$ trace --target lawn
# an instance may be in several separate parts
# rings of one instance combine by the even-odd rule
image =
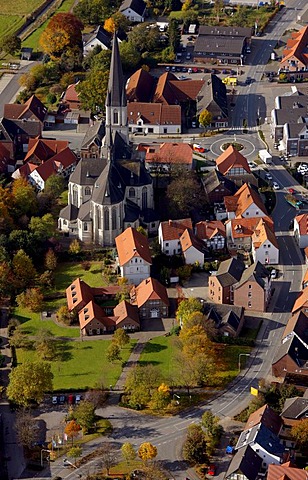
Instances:
[[[55,336],[60,337],[72,337],[77,338],[80,336],[80,332],[79,327],[74,327],[58,326],[53,320],[49,319],[41,319],[40,313],[33,313],[28,310],[17,307],[14,310],[12,317],[18,319],[21,323],[21,329],[26,333],[32,336],[36,335],[39,329],[45,328],[51,331]],[[61,303],[64,304],[64,302]]]
[[[87,283],[92,287],[101,287],[107,285],[102,274],[102,262],[91,262],[90,270],[86,271],[84,269],[80,263],[68,262],[66,263],[59,263],[57,268],[55,272],[55,291],[61,291],[65,292],[66,289],[75,279],[80,278]]]
[[[216,381],[214,382],[215,386],[224,386],[235,378],[239,373],[239,354],[250,354],[252,349],[252,348],[247,346],[229,345],[223,345],[222,348],[221,354],[224,362],[224,366],[222,366],[220,371],[216,373]],[[241,370],[245,367],[248,357],[242,356],[241,359]]]
[[[59,348],[60,354],[58,359],[54,359],[51,365],[52,371],[54,375],[53,383],[54,391],[83,390],[94,387],[97,382],[102,380],[104,385],[115,385],[122,371],[122,362],[109,363],[106,357],[107,349],[111,340],[91,340],[89,341],[73,341],[60,343]],[[37,359],[37,354],[35,350],[29,350],[17,349],[17,362],[22,363]],[[136,341],[132,340],[129,346],[122,349],[122,356],[123,362],[127,360]]]
[[[32,12],[36,9],[42,4],[44,0],[16,0],[13,2],[10,0],[1,0],[1,14],[4,15],[14,15],[18,14],[25,15]]]

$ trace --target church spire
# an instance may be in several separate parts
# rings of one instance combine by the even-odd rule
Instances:
[[[127,103],[124,80],[121,61],[119,49],[118,40],[116,34],[114,34],[111,60],[108,87],[106,99],[106,106],[119,107],[126,107]]]

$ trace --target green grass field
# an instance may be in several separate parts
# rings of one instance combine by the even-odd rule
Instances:
[[[57,268],[55,272],[55,291],[65,291],[68,286],[78,277],[82,279],[92,287],[101,287],[107,285],[102,274],[102,262],[91,262],[90,270],[86,271],[84,269],[80,263],[66,262],[68,263],[60,263]]]
[[[16,0],[13,2],[9,0],[1,0],[1,14],[6,15],[17,15],[15,14],[25,15],[30,13],[37,9],[43,2],[45,0]]]
[[[52,371],[54,375],[53,384],[54,391],[69,390],[84,390],[95,386],[96,382],[102,380],[105,386],[114,385],[122,372],[122,362],[109,363],[106,357],[107,349],[111,341],[107,340],[92,340],[90,341],[78,341],[64,342],[60,343],[59,348],[60,353],[59,358],[54,359],[51,365]],[[35,350],[29,350],[17,349],[17,362],[22,363],[33,360],[38,358]],[[130,345],[122,349],[122,360],[126,362],[136,341],[131,341]]]
[[[50,319],[46,319],[42,320],[39,313],[28,312],[29,310],[16,307],[13,313],[13,317],[17,319],[21,322],[21,329],[29,335],[33,336],[37,334],[38,330],[45,328],[49,330],[53,334],[58,337],[68,337],[77,338],[80,336],[80,332],[79,327],[74,327],[58,326],[54,321]]]
[[[1,10],[0,17],[0,39],[7,35],[14,33],[22,24],[24,20],[22,15],[3,15]]]

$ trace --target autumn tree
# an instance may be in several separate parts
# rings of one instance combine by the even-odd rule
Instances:
[[[121,349],[118,343],[114,342],[111,342],[107,349],[107,354],[106,352],[107,360],[112,363],[113,363],[118,360],[119,362],[121,359]]]
[[[54,251],[55,250],[50,249],[46,252],[44,264],[47,270],[53,271],[56,269],[57,265],[57,257]]]
[[[14,347],[17,348],[29,349],[33,347],[33,342],[29,337],[29,335],[25,334],[20,328],[16,328],[13,332],[9,339],[9,344]]]
[[[72,446],[74,442],[74,438],[76,438],[81,430],[81,426],[73,419],[67,423],[65,427],[64,431],[68,438],[70,438],[72,442]]]
[[[295,439],[301,447],[307,447],[308,443],[308,418],[305,418],[300,420],[293,426],[291,430],[291,434]]]
[[[79,83],[76,87],[77,92],[78,92],[82,107],[85,109],[91,110],[92,113],[96,113],[100,111],[104,111],[109,75],[109,71],[103,71],[94,69],[94,70],[89,72],[85,80]]]
[[[16,432],[18,443],[24,447],[30,449],[33,444],[39,440],[39,436],[40,432],[34,419],[30,412],[27,410],[23,409],[16,412],[15,423],[14,428]]]
[[[113,336],[112,341],[119,345],[120,348],[122,348],[130,343],[130,338],[126,331],[124,329],[120,328],[119,328],[114,332]]]
[[[14,288],[14,284],[13,283],[14,279],[12,270],[10,265],[9,262],[3,261],[0,264],[0,295],[5,296],[9,296],[12,292]]]
[[[203,306],[201,302],[197,298],[191,297],[190,298],[182,300],[179,305],[176,314],[176,319],[182,324],[180,325],[185,325],[191,314],[197,313],[195,312],[201,313],[203,309]]]
[[[22,308],[26,308],[33,312],[41,312],[43,308],[43,303],[44,297],[39,288],[29,288],[24,291],[18,295],[17,294],[16,300],[17,304]]]
[[[104,25],[104,29],[112,34],[117,31],[120,30],[127,33],[130,23],[126,16],[119,12],[115,12],[111,17],[106,19]]]
[[[74,463],[76,466],[76,462],[77,458],[81,457],[82,453],[82,448],[79,446],[73,446],[67,453],[69,457],[73,458],[74,459]]]
[[[13,55],[18,51],[20,50],[21,46],[21,39],[17,35],[11,34],[13,35],[8,35],[3,38],[0,44],[0,48],[6,53]]]
[[[53,375],[50,364],[42,361],[33,361],[31,362],[23,363],[14,368],[9,375],[9,384],[7,388],[7,395],[10,400],[17,404],[27,406],[33,401],[40,403],[46,391],[52,391],[52,383]]]
[[[85,400],[81,402],[80,402],[76,408],[75,407],[74,415],[78,423],[82,428],[85,433],[86,433],[92,428],[93,428],[95,421],[95,406],[90,402]]]
[[[80,243],[77,239],[73,239],[75,240],[72,240],[69,246],[69,253],[73,255],[78,255],[81,251],[81,247]]]
[[[33,216],[37,211],[38,205],[36,195],[34,189],[23,176],[14,180],[12,186],[12,190],[14,210],[14,215],[17,219],[24,215]]]
[[[152,393],[157,389],[161,382],[161,375],[160,370],[156,367],[150,364],[143,366],[137,366],[130,370],[127,377],[125,384],[125,391],[129,405],[133,407],[138,406],[142,408],[151,400]]]
[[[204,433],[200,425],[192,424],[188,428],[186,439],[183,446],[183,458],[192,465],[198,463],[200,464],[208,462],[208,457],[206,453],[206,442]]]
[[[52,58],[59,58],[66,49],[73,48],[77,46],[81,49],[82,45],[82,36],[83,24],[77,17],[70,13],[58,13],[53,16],[39,39],[39,43],[45,53],[47,53]]]
[[[138,450],[138,455],[145,464],[147,464],[149,460],[153,460],[157,455],[157,447],[153,445],[149,442],[145,442],[140,445],[140,446]]]
[[[201,421],[201,426],[206,436],[207,441],[211,443],[214,446],[220,438],[223,430],[221,426],[220,424],[219,426],[219,417],[215,416],[210,410],[207,410],[203,413]]]
[[[40,241],[44,241],[50,238],[55,234],[56,228],[55,221],[52,214],[48,213],[40,217],[32,217],[29,223],[29,230],[32,231],[34,236]]]
[[[170,403],[171,397],[170,392],[170,388],[164,383],[162,383],[158,388],[157,390],[153,392],[151,402],[150,401],[150,406],[153,410],[162,411]]]
[[[168,185],[166,194],[169,210],[169,214],[174,218],[186,218],[190,216],[190,214],[197,205],[199,212],[206,204],[206,200],[204,190],[195,172],[189,171],[180,168],[175,171],[172,179],[169,185]]]
[[[42,328],[38,330],[35,340],[35,347],[38,354],[43,360],[53,360],[56,354],[56,345],[54,336],[47,328]]]
[[[12,268],[14,276],[14,284],[17,289],[23,289],[32,285],[36,276],[36,271],[33,265],[31,258],[22,250],[18,250],[14,256],[12,262]]]
[[[126,442],[122,445],[121,450],[121,452],[124,459],[127,463],[128,464],[130,463],[128,462],[135,460],[136,456],[136,452],[132,444],[128,442]]]
[[[109,71],[110,67],[111,55],[111,50],[102,50],[100,46],[96,46],[94,49],[89,52],[84,59],[83,63],[83,67],[87,70],[96,70]]]
[[[68,326],[72,324],[76,318],[76,314],[74,312],[70,312],[68,309],[67,305],[64,305],[60,307],[59,308],[56,315],[59,322],[63,323]]]
[[[202,110],[199,116],[199,123],[205,128],[206,128],[211,124],[213,117],[212,113],[210,112],[206,109],[205,109],[203,110]]]

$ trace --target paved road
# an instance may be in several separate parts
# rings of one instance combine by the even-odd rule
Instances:
[[[20,63],[24,66],[18,70],[18,73],[13,74],[9,82],[3,85],[3,89],[0,88],[0,119],[3,115],[4,107],[5,104],[11,103],[20,89],[19,81],[22,74],[26,73],[28,70],[38,62],[27,61],[23,61]]]

